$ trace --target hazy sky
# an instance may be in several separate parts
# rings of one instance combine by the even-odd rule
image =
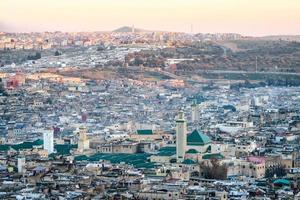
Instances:
[[[0,0],[0,31],[16,31],[20,32],[37,31],[52,31],[56,30],[65,31],[95,31],[112,30],[125,25],[135,25],[135,27],[152,30],[162,30],[190,32],[192,24],[194,33],[199,32],[207,33],[226,32],[234,32],[246,35],[295,34],[300,34],[300,0]]]

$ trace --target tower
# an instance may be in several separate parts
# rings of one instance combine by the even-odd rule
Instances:
[[[78,149],[79,152],[83,152],[85,150],[89,149],[89,141],[86,135],[86,129],[84,127],[80,127],[79,130],[79,134]]]
[[[25,158],[24,157],[20,157],[17,159],[17,163],[18,173],[24,173],[25,169]]]
[[[14,143],[15,139],[14,128],[15,122],[11,122],[13,121],[9,122],[8,123],[7,138],[7,142],[11,144],[12,143]]]
[[[48,154],[50,154],[54,152],[54,143],[53,139],[54,141],[53,130],[51,129],[47,129],[49,130],[45,130],[43,134],[44,150],[47,150]]]
[[[184,118],[184,114],[183,111],[180,111],[176,120],[176,152],[177,162],[181,162],[184,161],[185,154],[186,148],[187,133],[187,129],[186,122]]]
[[[265,122],[265,116],[264,111],[261,111],[260,116],[260,126],[263,126]]]
[[[193,101],[193,104],[191,106],[192,113],[191,114],[191,119],[192,123],[193,123],[199,120],[198,106],[196,102],[197,101]]]

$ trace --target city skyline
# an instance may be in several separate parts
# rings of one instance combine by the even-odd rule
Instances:
[[[278,35],[296,35],[300,34],[300,26],[298,26],[300,19],[300,2],[295,0],[286,1],[280,0],[271,1],[267,0],[262,2],[258,0],[251,1],[225,0],[199,0],[201,1],[192,0],[187,2],[182,0],[174,0],[143,2],[135,0],[128,0],[122,1],[118,0],[106,1],[102,0],[98,1],[94,0],[77,0],[76,2],[68,0],[58,1],[45,1],[29,0],[25,1],[15,0],[3,0],[0,4],[3,10],[0,14],[0,31],[9,32],[32,32],[55,31],[75,32],[88,31],[110,31],[126,25],[148,30],[161,31],[189,32],[198,33],[238,33],[251,36]]]

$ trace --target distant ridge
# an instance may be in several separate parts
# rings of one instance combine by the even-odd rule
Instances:
[[[295,41],[300,42],[300,35],[272,35],[268,36],[258,37],[259,39],[268,40],[280,40],[291,41]]]
[[[128,33],[133,31],[134,28],[134,33],[135,32],[151,32],[151,31],[138,28],[135,28],[128,26],[124,26],[122,27],[121,27],[112,31],[112,32],[121,33]]]

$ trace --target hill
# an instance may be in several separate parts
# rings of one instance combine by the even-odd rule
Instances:
[[[129,26],[124,26],[122,27],[121,27],[112,31],[112,32],[121,33],[126,33],[133,32],[133,28],[134,30],[134,32],[150,32],[150,31],[138,28],[131,27]]]

